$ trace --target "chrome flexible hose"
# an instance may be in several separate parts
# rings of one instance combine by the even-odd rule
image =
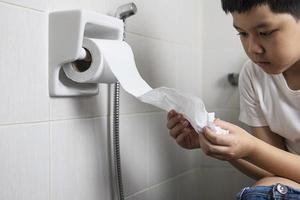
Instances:
[[[120,200],[124,200],[124,195],[122,179],[121,160],[120,149],[120,145],[119,126],[119,118],[120,98],[120,85],[117,81],[114,86],[114,96],[113,115],[113,142],[114,160],[115,176],[116,180],[117,188],[118,191],[115,192],[119,193],[114,195],[118,195],[117,199]]]
[[[118,81],[114,86],[113,112],[113,116],[112,131],[113,135],[112,139],[113,147],[113,153],[114,157],[111,162],[112,168],[114,171],[113,177],[114,185],[113,185],[115,189],[113,195],[115,200],[123,200],[125,199],[124,194],[122,178],[121,158],[120,149],[120,141],[119,128],[119,124],[120,118],[119,120],[120,113],[119,115],[120,105],[120,84]],[[124,24],[123,40],[124,42],[126,37],[125,28],[125,20],[129,17],[136,14],[137,10],[136,4],[132,3],[128,3],[128,4],[123,5],[118,8],[115,16],[120,19],[123,20]]]

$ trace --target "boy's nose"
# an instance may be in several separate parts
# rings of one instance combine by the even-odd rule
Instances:
[[[262,45],[258,43],[259,42],[254,39],[249,39],[248,43],[247,48],[248,53],[256,55],[254,54],[263,54],[265,51]]]

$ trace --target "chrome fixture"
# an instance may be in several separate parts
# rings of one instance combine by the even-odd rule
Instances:
[[[230,84],[233,86],[237,87],[238,85],[239,78],[239,74],[237,73],[232,73],[228,74],[227,78]]]

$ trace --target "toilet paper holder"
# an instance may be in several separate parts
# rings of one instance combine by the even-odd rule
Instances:
[[[124,26],[124,22],[117,18],[89,11],[79,10],[69,10],[67,11],[57,11],[49,14],[49,96],[54,97],[90,96],[99,94],[98,83],[93,83],[79,84],[67,78],[62,68],[63,65],[67,63],[73,62],[81,58],[84,51],[82,46],[84,37],[115,40],[123,40]]]

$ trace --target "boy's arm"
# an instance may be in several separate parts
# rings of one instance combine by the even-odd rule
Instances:
[[[277,177],[281,177],[287,179],[300,183],[300,172],[299,168],[300,164],[300,156],[289,152],[284,148],[284,145],[282,145],[284,149],[279,148],[272,145],[252,135],[251,135],[241,128],[233,124],[220,120],[215,120],[215,124],[221,128],[229,130],[231,134],[224,135],[216,134],[208,128],[204,128],[204,134],[200,134],[199,137],[201,140],[201,146],[205,151],[206,154],[217,158],[223,160],[232,160],[242,158],[247,161],[260,168],[273,174]],[[280,136],[272,135],[272,137],[278,137]]]
[[[287,151],[287,149],[285,143],[284,138],[277,134],[271,131],[269,127],[267,126],[263,127],[251,127],[252,133],[255,137],[260,139],[269,144],[280,149]]]
[[[274,176],[273,174],[265,170],[260,168],[253,164],[247,161],[242,159],[237,159],[239,160],[234,160],[230,161],[231,164],[240,171],[246,175],[254,179],[258,180],[264,177]],[[262,140],[271,145],[286,151],[285,143],[284,145],[284,139],[280,136],[272,132],[269,128],[270,127],[252,127],[252,132],[254,136]]]
[[[300,183],[300,172],[299,168],[300,164],[300,156],[275,147],[261,140],[257,140],[256,143],[255,147],[251,153],[244,159],[259,167],[266,170],[275,175],[278,176],[292,180],[296,182]]]
[[[251,178],[256,179],[254,180],[259,180],[265,177],[270,177],[274,176],[274,175],[258,167],[247,161],[242,159],[237,159],[239,160],[235,160],[229,161],[229,163],[241,172]]]

